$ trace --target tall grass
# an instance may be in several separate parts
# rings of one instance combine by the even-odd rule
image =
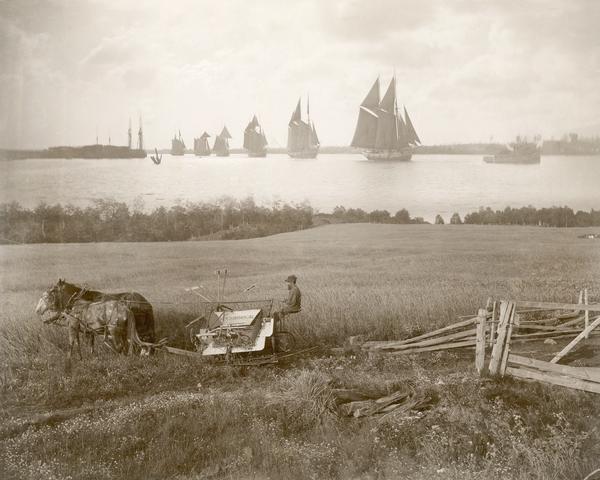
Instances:
[[[587,287],[594,302],[600,294],[600,252],[588,240],[576,239],[580,231],[528,228],[445,226],[340,225],[262,239],[233,242],[18,246],[0,247],[2,309],[0,315],[0,477],[5,478],[211,478],[389,478],[431,478],[442,474],[450,478],[580,478],[592,470],[600,451],[600,408],[593,395],[516,382],[482,383],[473,376],[470,354],[444,353],[396,359],[324,358],[300,361],[288,369],[266,368],[243,371],[177,357],[124,358],[101,351],[65,368],[66,331],[42,324],[32,311],[42,291],[61,277],[106,291],[137,290],[154,303],[158,337],[169,336],[171,344],[188,348],[184,325],[208,308],[184,289],[201,283],[205,295],[216,297],[215,269],[227,266],[232,274],[228,282],[228,299],[285,297],[284,279],[289,273],[297,273],[303,294],[303,312],[289,317],[288,326],[305,344],[341,345],[350,334],[371,338],[402,338],[455,321],[458,315],[474,313],[489,296],[575,302],[578,289]],[[431,413],[376,422],[339,418],[331,402],[331,388],[351,388],[384,394],[409,386],[441,399]],[[78,407],[72,419],[50,420],[37,414]],[[238,293],[250,284],[257,284],[251,295]]]

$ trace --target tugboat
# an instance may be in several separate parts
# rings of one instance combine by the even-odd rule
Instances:
[[[406,109],[404,106],[404,120],[398,110],[396,92],[396,79],[394,75],[382,100],[380,100],[380,87],[378,77],[360,106],[356,130],[350,146],[363,149],[363,155],[370,160],[409,161],[412,157],[411,146],[415,146],[421,143]]]
[[[489,163],[512,164],[536,164],[541,162],[541,147],[540,149],[541,139],[538,135],[534,138],[534,142],[528,142],[526,137],[517,136],[516,141],[506,146],[505,150],[494,155],[486,156],[483,157],[484,162]]]
[[[194,154],[197,156],[208,156],[212,153],[207,139],[211,136],[205,131],[200,138],[194,138]]]
[[[174,135],[172,142],[171,155],[176,156],[183,156],[185,153],[186,148],[185,144],[181,135],[181,133],[179,130],[179,135]]]
[[[263,130],[257,119],[255,114],[247,126],[244,132],[244,139],[243,148],[247,150],[249,157],[266,157],[266,152],[267,141]]]
[[[229,157],[229,145],[228,140],[232,138],[228,131],[226,126],[224,126],[220,134],[216,136],[215,141],[213,148],[213,152],[220,157]]]
[[[288,155],[293,158],[308,158],[312,159],[316,157],[318,153],[320,144],[314,123],[310,119],[309,101],[307,101],[307,122],[303,121],[301,115],[301,99],[299,99],[297,106],[292,116],[288,125]]]

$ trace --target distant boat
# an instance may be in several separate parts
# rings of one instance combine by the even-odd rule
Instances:
[[[232,138],[228,131],[226,126],[224,126],[220,134],[215,138],[215,142],[213,147],[213,151],[217,156],[221,157],[225,157],[229,156],[229,145],[228,140]]]
[[[123,146],[111,145],[110,136],[108,145],[98,143],[98,138],[96,135],[96,143],[92,145],[74,146],[56,146],[41,150],[2,150],[2,157],[9,159],[44,158],[75,159],[111,159],[144,158],[147,156],[146,152],[143,148],[143,133],[141,117],[140,118],[138,137],[138,148],[134,149],[132,143],[132,133],[131,120],[129,120],[129,127],[127,131],[128,141],[128,146]]]
[[[303,121],[301,117],[301,101],[299,98],[297,106],[292,116],[288,125],[288,154],[293,158],[314,158],[317,156],[320,144],[314,123],[310,119],[309,103],[307,100],[307,122]]]
[[[357,124],[351,146],[357,148],[366,149],[363,153],[367,159],[373,160],[409,161],[412,157],[411,146],[415,146],[421,143],[406,109],[404,107],[404,120],[398,110],[396,92],[396,79],[394,76],[384,96],[380,101],[380,87],[378,77],[360,106]]]
[[[181,133],[179,130],[179,135],[174,135],[172,142],[171,155],[176,156],[183,156],[185,153],[186,148],[185,144],[181,135]]]
[[[244,132],[244,139],[243,148],[247,150],[250,157],[266,157],[266,151],[267,141],[263,130],[257,119],[255,114],[247,126]]]
[[[515,142],[507,145],[505,150],[494,155],[483,156],[484,162],[488,163],[511,164],[536,164],[541,162],[541,152],[540,141],[536,142],[528,142],[526,138],[522,138],[518,136]]]
[[[211,136],[205,131],[200,138],[194,138],[194,154],[197,156],[207,156],[211,154],[211,150],[207,139]]]
[[[137,158],[145,158],[147,155],[145,151],[141,149],[132,149],[126,146],[122,146],[95,144],[76,147],[72,146],[60,146],[50,147],[43,150],[16,151],[6,151],[6,157],[10,159],[33,158],[76,159],[114,159]]]
[[[152,155],[151,158],[153,162],[157,165],[158,165],[161,163],[162,159],[162,155],[159,155],[157,148],[155,148],[155,155]]]

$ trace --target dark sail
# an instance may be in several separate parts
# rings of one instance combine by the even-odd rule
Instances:
[[[233,138],[232,137],[229,132],[226,126],[224,126],[222,131],[220,134],[221,137],[228,140],[229,139]]]
[[[404,112],[406,127],[406,137],[407,143],[415,145],[420,144],[421,142],[415,130],[407,111],[404,106]]]
[[[185,154],[185,151],[186,147],[180,132],[179,131],[179,135],[174,135],[172,142],[171,154],[174,155],[181,156]]]
[[[365,148],[374,148],[377,135],[377,124],[378,120],[377,111],[379,108],[379,78],[376,79],[371,89],[361,104],[358,113],[358,120],[351,145],[354,147]]]
[[[407,139],[407,127],[400,114],[397,114],[397,127],[398,133],[397,144],[397,148],[401,149],[409,146]]]
[[[229,156],[229,148],[228,139],[232,138],[227,129],[225,125],[220,134],[215,138],[215,142],[213,148],[213,152],[218,156]]]
[[[378,116],[375,109],[370,109],[361,105],[359,112],[359,115],[357,124],[353,139],[351,143],[351,147],[368,148],[374,148],[376,136],[377,134]]]
[[[389,150],[397,148],[398,140],[398,125],[396,113],[396,102],[395,77],[391,82],[383,98],[380,103],[377,111],[378,117],[377,131],[375,138],[375,149]]]
[[[320,145],[320,141],[319,141],[314,123],[313,121],[312,126],[312,140],[313,144],[317,146]]]
[[[266,155],[266,150],[267,142],[266,137],[255,114],[252,119],[248,124],[244,132],[244,139],[243,148],[249,151],[250,156],[262,156]]]
[[[199,156],[205,156],[210,155],[211,151],[208,141],[208,139],[211,136],[205,131],[200,138],[194,138],[194,153]]]
[[[301,111],[301,100],[299,99],[296,109],[293,113],[288,125],[288,152],[291,156],[298,157],[307,157],[314,158],[318,151],[319,141],[314,123],[302,120]]]
[[[294,112],[293,113],[289,123],[289,126],[293,126],[291,125],[295,123],[301,121],[301,99],[299,99],[298,102],[297,106]]]

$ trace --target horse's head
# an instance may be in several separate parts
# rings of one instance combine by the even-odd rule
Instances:
[[[65,291],[65,280],[59,279],[57,283],[45,291],[44,292],[39,300],[35,309],[36,314],[40,316],[45,323],[51,322],[53,320],[64,310],[66,304],[65,297],[69,293]],[[48,312],[52,313],[50,317],[44,315]]]

